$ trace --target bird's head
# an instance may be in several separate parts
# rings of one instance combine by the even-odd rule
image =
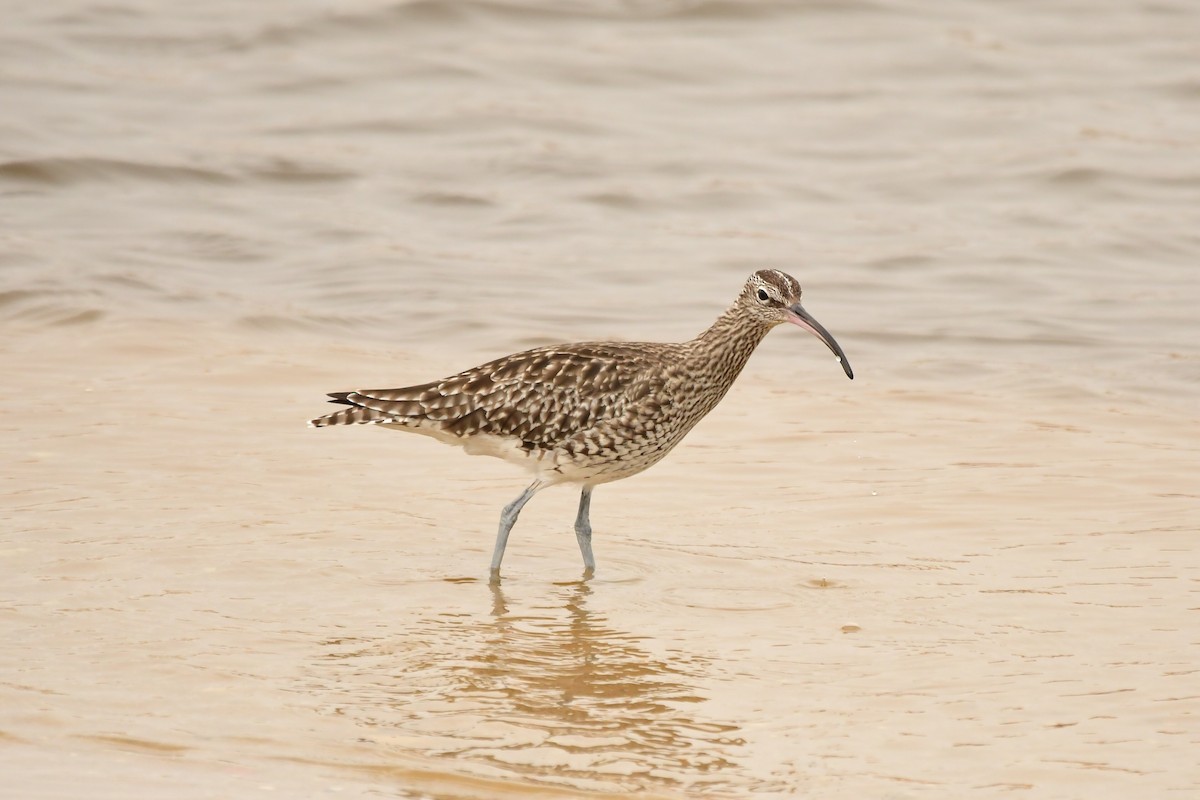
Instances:
[[[834,338],[826,329],[804,310],[800,303],[802,290],[796,279],[778,270],[768,269],[757,271],[748,278],[739,300],[744,313],[754,320],[771,327],[784,323],[794,324],[809,331],[822,341],[836,356],[848,378],[853,379],[853,372],[843,351]]]

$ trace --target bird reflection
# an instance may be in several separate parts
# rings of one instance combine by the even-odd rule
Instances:
[[[586,605],[593,590],[584,581],[561,586],[557,598],[564,613],[554,617],[511,614],[501,585],[491,584],[493,625],[487,640],[488,649],[473,667],[474,677],[501,689],[510,697],[513,711],[534,719],[598,723],[603,728],[620,727],[635,735],[651,733],[644,728],[662,728],[662,714],[675,723],[689,724],[679,718],[678,706],[703,702],[703,698],[685,683],[687,663],[669,663],[654,658],[637,646],[637,638],[610,628],[603,616],[593,614]],[[660,739],[663,729],[652,738]]]
[[[686,788],[700,780],[709,791],[724,784],[721,776],[734,767],[742,744],[735,725],[704,719],[696,712],[705,699],[694,685],[706,666],[702,659],[675,651],[666,659],[649,654],[639,638],[611,627],[604,615],[588,608],[594,589],[584,581],[556,585],[551,595],[530,603],[511,602],[498,582],[489,585],[490,607],[485,613],[448,615],[428,620],[416,638],[411,631],[398,642],[328,641],[327,659],[340,666],[334,688],[343,691],[335,710],[372,728],[372,739],[429,755],[451,755],[525,778],[565,783],[578,788]]]

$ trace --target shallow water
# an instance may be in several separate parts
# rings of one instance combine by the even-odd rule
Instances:
[[[1200,454],[1200,122],[1195,52],[1200,12],[1188,3],[514,2],[163,4],[122,0],[10,9],[0,64],[0,364],[9,468],[0,475],[0,634],[0,797],[376,796],[458,798],[609,796],[1046,797],[1188,796],[1200,788],[1200,670],[1197,458]],[[539,494],[513,532],[500,588],[484,581],[498,510],[525,485],[519,471],[412,436],[304,428],[326,391],[421,382],[526,346],[579,339],[684,340],[708,325],[754,268],[782,267],[806,285],[805,305],[844,345],[857,376],[851,384],[819,343],[795,328],[771,334],[722,405],[659,467],[595,492],[597,576],[584,582],[570,525],[577,497],[565,488]]]

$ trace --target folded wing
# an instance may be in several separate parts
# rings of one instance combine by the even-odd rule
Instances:
[[[402,388],[331,393],[330,402],[347,405],[346,409],[310,421],[313,426],[372,423],[435,429],[454,436],[466,437],[482,433],[519,440],[527,447],[552,447],[575,434],[623,414],[630,404],[642,399],[644,379],[655,354],[644,344],[636,346],[604,343],[541,348],[507,356],[432,383]]]

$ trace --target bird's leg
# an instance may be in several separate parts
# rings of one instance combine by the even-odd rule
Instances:
[[[536,479],[521,495],[503,509],[491,564],[491,575],[494,582],[498,578],[500,565],[504,554],[509,533],[515,523],[522,508],[543,485],[542,481]]]
[[[575,522],[575,531],[585,566],[585,572],[593,572],[595,568],[595,562],[591,546],[592,531],[590,524],[590,501],[593,487],[585,485],[582,490],[577,518]]]

